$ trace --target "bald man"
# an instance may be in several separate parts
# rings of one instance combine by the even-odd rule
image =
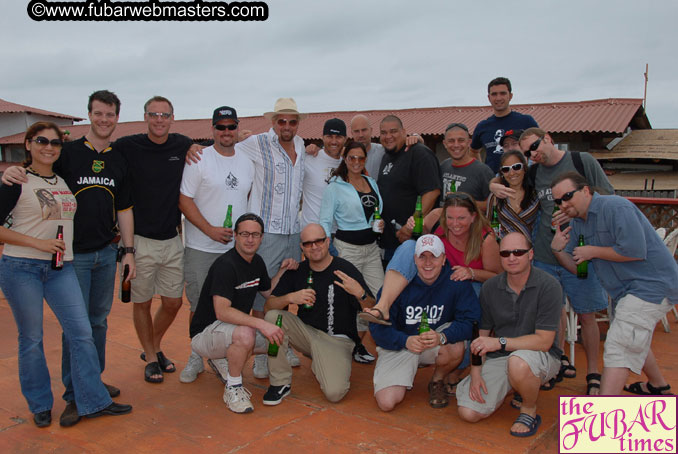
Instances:
[[[377,179],[380,164],[385,151],[384,147],[380,144],[371,142],[372,134],[372,128],[367,117],[361,113],[352,118],[350,127],[353,140],[361,143],[366,147],[367,153],[367,158],[365,168],[370,176]]]
[[[312,369],[326,398],[331,402],[339,402],[349,391],[353,348],[359,340],[355,322],[357,312],[364,307],[371,307],[375,301],[361,274],[349,261],[329,255],[329,239],[320,224],[310,224],[301,231],[301,247],[307,260],[301,262],[297,270],[285,273],[265,304],[266,320],[272,323],[282,314],[282,329],[285,334],[285,339],[276,357],[269,357],[270,385],[263,399],[264,405],[277,405],[291,392],[292,370],[286,359],[288,344],[312,359]],[[284,310],[290,304],[298,305],[297,316]],[[308,277],[312,274],[312,282],[309,289]]]

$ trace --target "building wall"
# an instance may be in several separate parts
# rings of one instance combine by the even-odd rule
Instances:
[[[55,123],[60,126],[71,126],[74,122],[68,119],[28,113],[24,112],[20,112],[18,113],[0,113],[0,137],[3,137],[23,132],[31,125],[40,121],[50,121]]]

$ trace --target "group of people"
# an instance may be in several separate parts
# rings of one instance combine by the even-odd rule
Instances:
[[[639,395],[670,392],[649,346],[654,325],[678,298],[678,267],[641,212],[622,197],[596,194],[614,192],[598,163],[588,154],[560,150],[532,117],[510,110],[511,81],[499,77],[488,84],[488,98],[495,113],[470,132],[466,124],[452,123],[445,129],[443,144],[451,158],[440,163],[418,134],[408,135],[400,118],[389,114],[379,122],[380,143],[373,143],[369,118],[357,114],[348,127],[341,119],[329,119],[323,127],[323,148],[306,146],[296,132],[303,117],[292,98],[280,98],[265,116],[272,129],[259,135],[240,130],[236,109],[225,105],[213,110],[211,146],[200,146],[185,136],[170,132],[174,111],[170,100],[156,95],[143,106],[148,132],[110,141],[119,117],[120,100],[106,89],[92,94],[88,103],[89,131],[83,138],[65,142],[57,125],[37,122],[26,132],[27,161],[4,172],[0,189],[0,219],[12,216],[12,228],[0,227],[0,240],[6,244],[0,264],[0,286],[12,308],[19,331],[19,366],[22,391],[39,428],[50,425],[53,400],[42,345],[42,300],[44,296],[63,327],[62,377],[67,405],[59,423],[68,428],[85,416],[129,414],[131,406],[111,402],[121,391],[100,381],[105,365],[106,320],[113,300],[117,255],[122,281],[130,282],[134,324],[141,345],[145,381],[159,384],[178,368],[162,349],[162,340],[182,304],[184,288],[190,304],[189,330],[191,354],[180,376],[181,383],[193,383],[208,363],[224,383],[223,400],[233,413],[251,413],[254,407],[241,375],[247,360],[254,355],[253,376],[270,382],[262,404],[277,405],[291,392],[292,368],[301,364],[293,349],[306,356],[327,400],[338,403],[350,389],[351,362],[372,363],[375,357],[361,342],[369,329],[377,347],[373,388],[378,408],[389,412],[404,400],[420,365],[435,365],[429,387],[429,405],[441,409],[456,395],[460,418],[473,423],[491,415],[513,389],[511,405],[520,410],[510,434],[521,437],[534,435],[541,421],[537,411],[538,392],[577,372],[563,353],[565,295],[581,318],[583,346],[587,357],[587,394],[619,394],[630,372],[647,374],[648,383],[637,382],[625,388]],[[605,347],[603,374],[598,371],[599,334],[594,312],[607,308],[608,293],[616,309]],[[587,278],[576,278],[576,264],[591,261]],[[161,296],[160,306],[152,313],[153,295]],[[53,254],[63,259],[63,267],[54,266]]]

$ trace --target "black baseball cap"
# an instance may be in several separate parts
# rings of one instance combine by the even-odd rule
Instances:
[[[237,124],[239,121],[237,115],[236,110],[231,107],[223,106],[216,109],[213,114],[212,120],[212,124],[215,125],[219,120],[229,119],[234,120]]]
[[[517,141],[521,138],[520,137],[524,131],[523,129],[512,129],[507,131],[506,131],[499,141],[499,145],[503,147],[504,142],[506,138],[510,138]]]
[[[324,125],[323,131],[323,135],[338,135],[346,137],[347,135],[347,130],[345,122],[337,118],[333,118],[326,121]]]

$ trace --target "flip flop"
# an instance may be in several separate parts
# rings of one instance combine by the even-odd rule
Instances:
[[[632,384],[624,386],[624,391],[635,394],[640,395],[672,395],[671,393],[665,394],[664,391],[670,391],[670,385],[667,385],[659,387],[655,387],[649,384],[649,382],[645,383],[641,382],[636,382]],[[647,391],[641,387],[644,383],[646,385]]]
[[[377,317],[369,312],[364,311],[359,313],[358,315],[360,319],[367,322],[390,326],[391,322],[385,319],[383,312],[379,309],[375,307],[372,307],[371,310],[376,310],[378,313]]]
[[[520,432],[510,431],[510,435],[517,437],[529,437],[534,435],[537,431],[541,423],[541,419],[540,415],[536,415],[536,417],[533,417],[525,413],[521,413],[513,423],[519,423],[524,425],[530,429],[526,432]]]
[[[145,370],[145,381],[152,383],[162,383],[164,379],[162,371],[158,362],[151,362],[146,365]],[[153,378],[152,375],[160,375],[160,378]]]
[[[166,357],[162,351],[159,351],[156,355],[161,368],[166,373],[172,373],[176,371],[176,368],[173,362]],[[144,351],[140,355],[141,360],[146,361],[146,356]]]

